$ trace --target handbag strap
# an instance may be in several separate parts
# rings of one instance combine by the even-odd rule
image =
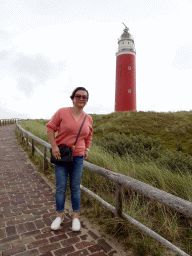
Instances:
[[[87,117],[87,113],[86,116],[85,116],[81,126],[77,135],[76,140],[73,146],[75,146],[75,145],[77,141],[83,126],[86,118]]]

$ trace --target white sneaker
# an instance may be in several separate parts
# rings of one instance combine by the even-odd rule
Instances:
[[[56,219],[52,222],[51,226],[51,230],[58,230],[60,226],[64,219],[64,217],[62,217],[62,220],[60,217],[56,217]]]
[[[78,218],[74,218],[72,222],[72,230],[75,231],[79,231],[81,227],[81,226],[80,222]]]

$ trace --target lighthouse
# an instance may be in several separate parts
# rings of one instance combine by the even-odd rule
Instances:
[[[116,112],[123,111],[136,111],[136,52],[135,47],[134,40],[130,33],[129,32],[129,28],[124,24],[125,28],[121,36],[118,40],[118,50],[116,54],[116,77],[115,100],[115,110]]]

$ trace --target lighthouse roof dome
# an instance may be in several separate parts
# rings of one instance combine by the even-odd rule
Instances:
[[[125,28],[122,35],[121,34],[121,39],[127,39],[131,38],[131,36],[129,32],[128,33],[128,28]]]
[[[122,40],[124,38],[130,38],[131,35],[129,33],[127,28],[125,28],[122,35],[121,36]]]

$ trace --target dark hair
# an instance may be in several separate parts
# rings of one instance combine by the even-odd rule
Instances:
[[[89,94],[87,90],[83,87],[77,87],[72,93],[70,97],[73,101],[75,95],[77,91],[82,90],[87,92],[87,96],[89,100]]]

